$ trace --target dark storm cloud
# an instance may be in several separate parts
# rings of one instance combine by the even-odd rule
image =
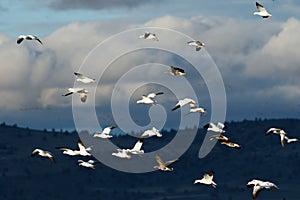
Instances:
[[[60,0],[58,1],[51,1],[49,4],[50,7],[54,9],[61,10],[83,9],[87,9],[98,10],[109,8],[124,7],[130,8],[138,6],[143,4],[157,2],[162,2],[158,0]]]

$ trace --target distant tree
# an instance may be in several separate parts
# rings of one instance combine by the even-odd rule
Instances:
[[[3,127],[7,126],[6,125],[5,121],[4,123],[3,121],[0,126]]]

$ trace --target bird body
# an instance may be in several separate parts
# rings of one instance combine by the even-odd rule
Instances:
[[[139,155],[144,154],[144,150],[141,149],[143,144],[143,140],[141,137],[136,143],[132,149],[128,149],[128,152],[135,155]]]
[[[262,17],[263,18],[271,18],[272,16],[262,5],[257,2],[256,1],[256,6],[259,11],[260,12],[254,12],[253,15],[257,15]]]
[[[162,135],[159,131],[159,130],[154,127],[152,129],[148,130],[147,130],[139,137],[142,138],[149,138],[154,136],[161,137],[162,137]]]
[[[218,122],[216,126],[215,124],[211,122],[207,124],[203,127],[207,129],[207,131],[212,131],[218,133],[225,133],[225,130],[222,130],[226,127],[225,126],[223,123],[219,122]]]
[[[270,133],[276,134],[280,136],[280,139],[282,147],[284,147],[285,143],[284,143],[286,139],[287,143],[295,142],[300,141],[296,138],[291,138],[293,139],[288,138],[286,133],[283,129],[275,128],[270,128],[270,130],[269,128],[267,132],[266,130],[266,135],[272,134]]]
[[[122,158],[130,159],[131,157],[131,155],[129,155],[129,151],[125,149],[117,149],[117,151],[119,152],[115,153],[116,152],[112,153],[112,155],[117,157]]]
[[[78,165],[84,167],[92,169],[95,169],[94,163],[96,162],[92,160],[85,161],[81,160],[78,160]]]
[[[253,187],[253,191],[252,193],[253,199],[256,199],[259,193],[264,189],[274,189],[278,190],[279,189],[274,183],[267,181],[263,181],[255,179],[254,179],[250,181],[249,181],[246,186],[249,188]]]
[[[38,148],[37,148],[35,149],[34,149],[31,155],[32,157],[36,155],[40,155],[39,156],[48,158],[53,162],[55,162],[54,158],[52,154],[52,153],[49,152]]]
[[[186,99],[179,100],[177,104],[172,108],[172,111],[174,111],[181,107],[182,107],[187,104],[193,104],[193,105],[197,104],[196,101],[190,98],[184,98]]]
[[[167,71],[163,73],[174,75],[172,76],[185,76],[186,74],[184,70],[178,67],[170,66],[171,67],[171,71]]]
[[[62,96],[67,96],[71,95],[75,93],[78,93],[81,100],[81,102],[84,102],[82,103],[86,102],[87,98],[87,93],[89,92],[85,89],[81,88],[68,88],[67,91],[68,89],[68,93],[67,93]]]
[[[173,171],[173,168],[169,167],[167,167],[178,160],[178,159],[171,160],[166,162],[165,163],[157,153],[156,158],[156,160],[158,164],[159,165],[154,166],[153,168],[154,168],[164,171]]]
[[[83,74],[76,72],[74,72],[74,74],[77,78],[76,77],[76,81],[81,82],[87,84],[91,83],[95,83],[96,82],[95,79],[92,79],[88,77],[83,75]]]
[[[139,39],[150,39],[155,41],[159,41],[159,40],[155,33],[145,32],[147,33],[143,33],[145,34],[139,36]]]
[[[104,130],[102,132],[94,134],[93,137],[104,138],[111,138],[114,136],[110,135],[109,135],[112,129],[117,128],[117,126],[111,126],[104,128]]]
[[[158,92],[156,93],[150,93],[147,95],[142,95],[142,99],[141,100],[137,100],[137,102],[135,103],[140,104],[147,104],[156,105],[156,100],[153,99],[158,95],[161,95],[165,93],[161,92]]]
[[[205,174],[204,174],[202,179],[196,179],[194,182],[194,184],[200,183],[203,184],[210,185],[215,188],[216,188],[217,184],[213,181],[214,173],[215,172],[211,171],[209,172]]]
[[[186,43],[191,46],[195,46],[196,47],[196,51],[202,50],[201,49],[201,48],[206,45],[202,42],[198,41],[190,41]]]
[[[79,139],[77,143],[79,149],[78,150],[74,150],[67,148],[62,147],[58,147],[56,148],[63,151],[62,153],[66,155],[73,156],[91,156],[91,155],[88,151],[92,150],[91,149],[91,147],[86,148],[80,139]]]

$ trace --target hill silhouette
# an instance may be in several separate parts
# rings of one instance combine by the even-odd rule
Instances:
[[[300,164],[300,143],[291,143],[282,148],[280,144],[279,136],[275,135],[265,136],[265,131],[272,127],[283,128],[290,137],[300,137],[300,120],[294,119],[278,119],[276,120],[262,120],[235,122],[227,123],[227,136],[234,141],[242,145],[240,150],[233,149],[217,143],[213,150],[203,159],[198,158],[199,149],[206,132],[203,128],[198,130],[197,135],[189,149],[180,157],[179,161],[173,164],[174,172],[168,172],[157,171],[146,173],[123,173],[98,162],[95,170],[78,167],[76,161],[82,157],[70,157],[63,154],[54,147],[64,147],[77,148],[78,134],[69,132],[41,131],[2,124],[0,128],[0,158],[1,162],[0,169],[0,199],[6,200],[21,199],[25,200],[42,199],[59,199],[110,199],[114,200],[125,199],[192,199],[219,200],[252,199],[251,190],[246,188],[246,183],[253,178],[273,181],[281,189],[277,191],[263,191],[258,198],[267,200],[284,198],[297,200],[300,196],[299,186],[300,176],[298,172]],[[162,131],[163,138],[149,138],[142,148],[147,152],[156,150],[167,144],[174,138],[176,130]],[[194,180],[200,177],[209,170],[215,170],[215,181],[218,185],[216,190],[209,186],[193,184]],[[45,158],[31,157],[31,151],[37,147],[51,151],[57,160],[55,164]],[[131,148],[137,139],[130,136],[120,136],[110,139],[114,143],[123,148]]]

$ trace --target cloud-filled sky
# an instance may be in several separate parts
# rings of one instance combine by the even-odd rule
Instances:
[[[181,32],[189,37],[206,42],[205,50],[199,53],[199,60],[208,53],[220,71],[225,85],[227,100],[227,113],[226,120],[238,120],[260,118],[299,118],[300,80],[299,34],[300,30],[300,2],[295,0],[263,0],[259,2],[265,6],[273,16],[270,20],[251,15],[256,10],[255,1],[244,1],[236,0],[220,1],[216,0],[208,1],[153,0],[149,1],[127,0],[113,0],[83,1],[57,0],[39,1],[35,0],[21,1],[17,0],[9,1],[0,2],[0,55],[2,75],[0,81],[0,121],[36,128],[74,129],[72,110],[72,98],[62,97],[68,87],[72,87],[74,83],[73,71],[77,71],[90,51],[100,43],[121,32],[135,28],[154,27],[166,28]],[[98,120],[104,120],[103,124],[113,123],[111,115],[103,116],[110,108],[109,95],[116,82],[132,65],[136,66],[149,63],[161,63],[165,65],[189,65],[181,59],[162,51],[141,50],[121,56],[113,62],[97,89],[95,100]],[[148,85],[140,88],[142,81],[135,75],[134,81],[123,85],[120,94],[129,95],[129,88],[138,88],[132,97],[129,106],[132,116],[143,124],[149,123],[148,106],[136,107],[135,102],[139,95],[158,89],[164,90],[167,94],[158,99],[164,107],[171,120],[167,122],[169,129],[173,123],[177,123],[176,113],[169,113],[169,109],[176,104],[176,98],[167,88]],[[211,103],[204,81],[193,75],[187,78],[196,89],[200,105],[210,110]],[[193,48],[188,46],[173,35],[164,36],[161,32],[159,45],[170,45],[182,55],[189,51],[195,53]],[[19,34],[31,34],[39,36],[44,44],[26,41],[20,45],[15,44]],[[96,65],[86,72],[92,77],[102,69],[100,56],[90,65]],[[109,46],[103,50],[103,55],[107,55],[111,52],[117,53],[121,44],[112,40]],[[132,39],[126,38],[121,47],[129,48],[133,44],[146,42],[138,39],[136,34]],[[147,78],[158,78],[155,69],[150,67],[144,72],[140,73],[139,77],[147,73]],[[151,41],[147,41],[150,46],[156,44]],[[88,98],[87,104],[91,104],[92,98]],[[121,64],[124,70],[117,69]],[[170,77],[171,85],[174,77]],[[91,91],[93,86],[88,86]]]

